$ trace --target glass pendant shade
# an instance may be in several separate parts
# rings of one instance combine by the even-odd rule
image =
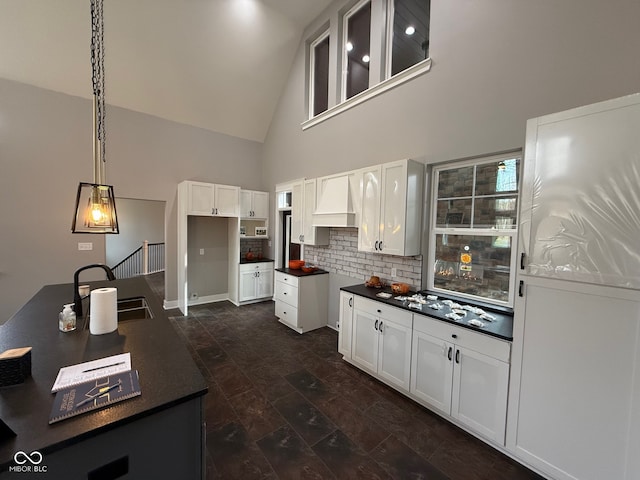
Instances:
[[[119,233],[113,187],[109,185],[105,185],[86,183],[80,182],[78,189],[75,208],[75,215],[73,220],[72,229],[72,233]]]

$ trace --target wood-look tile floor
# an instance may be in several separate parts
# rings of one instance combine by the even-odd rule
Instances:
[[[343,361],[337,350],[337,333],[328,327],[299,335],[277,321],[272,301],[239,307],[227,302],[191,307],[186,318],[176,309],[168,312],[176,331],[183,338],[209,385],[209,392],[204,400],[207,430],[207,479],[410,479],[497,480],[542,479],[535,474],[458,428]],[[160,294],[161,286],[150,277],[149,284]]]

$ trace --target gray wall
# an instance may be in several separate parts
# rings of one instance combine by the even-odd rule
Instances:
[[[300,177],[315,177],[408,157],[431,163],[521,148],[524,140],[525,122],[530,118],[640,91],[640,29],[636,26],[640,15],[640,2],[633,0],[504,1],[432,0],[430,50],[434,65],[430,72],[304,131],[299,126],[305,119],[305,45],[302,41],[264,146],[265,176],[271,191],[275,184]],[[307,29],[305,36],[317,31],[328,20],[337,21],[338,0]]]
[[[189,299],[194,294],[199,298],[214,295],[227,294],[229,290],[228,279],[228,268],[231,261],[238,263],[237,259],[229,257],[229,218],[189,216],[188,221],[188,273]],[[203,249],[203,256],[199,253]]]
[[[91,101],[6,80],[0,79],[0,259],[0,323],[4,322],[44,284],[71,283],[74,270],[83,265],[105,261],[105,241],[103,235],[71,234],[70,227],[78,181],[92,181]],[[167,258],[166,299],[177,300],[176,269],[176,200],[177,184],[186,179],[230,184],[258,190],[264,189],[259,176],[261,144],[204,130],[119,108],[107,107],[107,182],[114,185],[116,197],[137,198],[166,202],[165,235]],[[77,251],[77,242],[93,242],[93,251]],[[84,272],[81,280],[103,278],[103,274]],[[54,311],[51,321],[56,322]]]
[[[116,206],[120,233],[116,235],[105,235],[106,261],[107,265],[113,267],[139,248],[145,240],[151,243],[164,243],[164,234],[165,202],[161,201],[134,199],[116,198]]]

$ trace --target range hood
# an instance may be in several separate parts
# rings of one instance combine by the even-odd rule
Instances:
[[[324,180],[321,193],[317,208],[312,215],[313,221],[313,226],[322,227],[356,227],[356,217],[351,196],[350,180],[348,175],[335,177]]]

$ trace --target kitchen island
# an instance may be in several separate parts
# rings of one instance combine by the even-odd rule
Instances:
[[[38,478],[116,478],[128,474],[127,478],[202,478],[204,457],[203,397],[207,392],[207,385],[186,347],[180,340],[167,318],[160,303],[142,277],[110,282],[90,282],[92,289],[109,286],[118,288],[118,299],[145,297],[153,318],[140,318],[121,321],[116,332],[103,335],[91,335],[84,319],[78,319],[77,330],[65,333],[59,331],[57,316],[63,305],[73,301],[73,286],[69,284],[45,286],[0,329],[0,350],[32,346],[31,375],[21,384],[0,388],[0,417],[17,435],[0,441],[0,478],[9,478],[20,472],[24,479],[39,466]],[[59,368],[130,351],[132,369],[138,370],[142,395],[103,408],[49,425],[48,420],[54,398],[51,390]],[[21,465],[14,458],[19,451],[32,456],[32,452],[39,452],[43,459],[36,465],[20,457]]]

